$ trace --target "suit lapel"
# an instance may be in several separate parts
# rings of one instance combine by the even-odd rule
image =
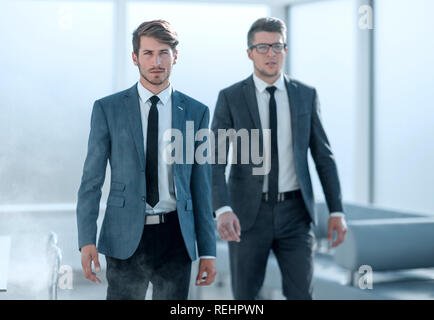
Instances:
[[[256,97],[255,87],[253,79],[253,76],[250,76],[249,78],[245,80],[243,88],[244,94],[247,104],[249,112],[254,124],[257,129],[262,129],[260,119],[258,105]],[[260,130],[260,135],[262,139],[262,130]]]
[[[179,130],[182,134],[183,139],[187,138],[186,137],[185,129],[185,115],[186,103],[185,99],[178,91],[174,90],[171,95],[172,103],[172,128]],[[174,167],[175,177],[176,179],[179,164],[175,163]],[[185,162],[186,157],[185,153],[187,150],[183,149],[183,161]],[[185,147],[185,143],[183,143],[183,148]]]
[[[144,147],[143,132],[141,120],[141,114],[140,109],[139,98],[137,88],[137,82],[134,86],[129,89],[125,95],[125,104],[127,111],[130,127],[131,132],[138,154],[140,160],[140,164],[143,170],[145,170],[145,156]]]
[[[298,113],[297,105],[298,107],[300,102],[299,100],[299,96],[297,90],[297,85],[292,81],[285,75],[285,84],[286,86],[289,99],[291,123],[293,145],[295,145],[295,142],[299,139],[296,139],[297,129],[297,125],[298,121],[296,121]]]
[[[172,94],[172,128],[180,130],[184,137],[185,133],[184,118],[186,105],[185,104],[185,100],[184,98],[178,91],[174,90]]]

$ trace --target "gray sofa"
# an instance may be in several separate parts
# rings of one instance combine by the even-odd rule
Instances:
[[[318,244],[316,258],[315,289],[316,299],[434,299],[434,216],[428,215],[353,204],[344,204],[348,229],[345,242],[336,248],[332,249],[327,245],[327,232],[328,210],[324,203],[318,203],[319,223],[314,229]]]

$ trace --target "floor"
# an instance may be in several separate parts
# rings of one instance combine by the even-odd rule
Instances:
[[[60,275],[60,285],[57,290],[57,298],[69,300],[101,300],[106,298],[107,282],[105,278],[105,259],[100,255],[100,261],[103,270],[100,275],[102,283],[97,285],[85,279],[81,272],[81,257],[77,247],[77,240],[75,214],[69,210],[54,212],[40,212],[31,214],[23,212],[16,212],[10,213],[0,212],[0,236],[11,236],[11,247],[9,261],[7,291],[0,291],[0,300],[31,299],[49,299],[50,268],[47,258],[47,243],[50,232],[55,232],[58,236],[58,245],[62,252],[62,266],[66,272]],[[374,273],[374,289],[362,290],[357,287],[348,285],[348,273],[334,264],[332,257],[326,254],[317,254],[315,258],[314,277],[314,299],[434,299],[434,269],[405,271],[389,273]],[[197,287],[192,285],[189,299],[220,300],[232,299],[228,269],[227,244],[218,242],[218,256],[217,265],[218,273],[215,283],[208,287]],[[275,260],[270,259],[264,284],[261,294],[265,299],[283,299],[280,287],[280,274]],[[192,279],[197,271],[197,261],[192,266]],[[150,286],[147,297],[151,297],[152,287]],[[102,219],[101,215],[98,226]]]

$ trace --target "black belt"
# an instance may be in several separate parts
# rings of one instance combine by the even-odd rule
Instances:
[[[177,212],[176,210],[171,212],[166,213],[154,214],[147,214],[145,217],[145,225],[151,225],[165,223],[169,221],[169,220],[172,216],[174,217]]]
[[[277,202],[281,202],[287,200],[299,198],[302,198],[302,194],[300,189],[296,190],[287,192],[279,193],[277,195]],[[262,193],[262,201],[267,202],[269,201],[269,197],[268,193]]]

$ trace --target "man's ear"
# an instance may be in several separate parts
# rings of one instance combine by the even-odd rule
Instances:
[[[251,49],[247,49],[246,52],[247,50],[248,58],[252,60],[253,60],[252,51]]]
[[[178,55],[178,50],[175,50],[173,53],[173,65],[176,64]]]
[[[138,59],[135,53],[133,51],[132,54],[132,59],[135,66],[138,66]]]

